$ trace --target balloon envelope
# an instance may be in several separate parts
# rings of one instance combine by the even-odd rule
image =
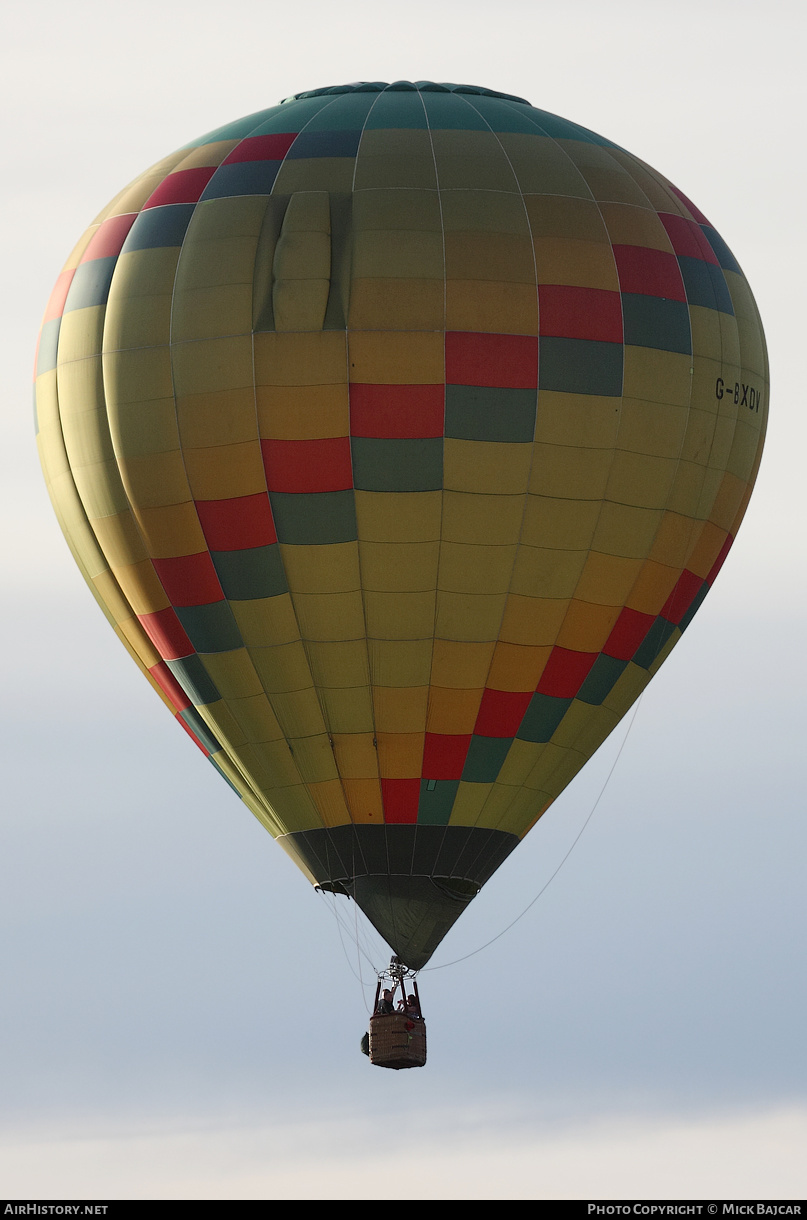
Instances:
[[[748,501],[761,451],[767,408],[767,356],[755,303],[738,263],[707,218],[659,173],[606,139],[509,96],[469,86],[398,82],[316,89],[215,131],[160,161],[118,195],[81,237],[56,285],[39,338],[36,385],[40,455],[54,505],[79,566],[120,638],[182,726],[313,883],[353,896],[407,965],[422,966],[461,911],[613,729],[685,630],[726,556]]]

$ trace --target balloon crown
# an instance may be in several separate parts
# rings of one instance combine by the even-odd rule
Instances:
[[[526,99],[508,93],[468,84],[438,83],[427,81],[366,82],[365,81],[326,87],[300,92],[284,99],[283,102],[288,102],[328,95],[351,93],[384,92],[422,92],[467,94],[498,98],[530,105]]]

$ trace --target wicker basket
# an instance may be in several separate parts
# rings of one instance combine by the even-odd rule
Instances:
[[[418,1067],[424,1066],[426,1062],[426,1027],[423,1019],[414,1019],[401,1012],[387,1015],[373,1015],[370,1020],[370,1061],[375,1065],[395,1069]]]

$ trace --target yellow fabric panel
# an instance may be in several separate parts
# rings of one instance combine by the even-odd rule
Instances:
[[[195,211],[184,240],[176,273],[175,294],[177,301],[185,294],[195,289],[222,287],[229,285],[248,285],[251,293],[257,242],[265,209],[262,199],[253,196],[222,200],[213,200],[201,203]],[[238,223],[238,217],[245,212],[251,222],[246,226]],[[181,310],[178,306],[174,326],[181,322]],[[179,333],[173,337],[180,340],[192,336]],[[225,319],[223,329],[228,329],[229,319]]]
[[[688,414],[686,408],[624,398],[620,415],[617,448],[621,450],[644,454],[655,457],[677,459],[687,430]]]
[[[676,478],[667,503],[667,509],[689,517],[700,517],[709,514],[702,512],[700,505],[707,474],[705,466],[691,462],[679,461]]]
[[[179,252],[177,248],[168,247],[121,253],[116,263],[104,320],[103,344],[105,351],[154,346],[166,342],[170,332],[172,293]]]
[[[536,443],[528,491],[534,494],[569,500],[600,500],[604,495],[613,455],[611,450],[574,446],[548,445]]]
[[[545,743],[535,743],[520,740],[516,737],[513,741],[499,775],[499,782],[508,785],[523,785],[529,775],[538,764],[547,747]]]
[[[624,370],[623,391],[624,397],[685,406],[689,406],[693,376],[693,358],[683,354],[633,346],[626,344],[624,348]]]
[[[512,802],[509,808],[502,818],[497,828],[503,832],[514,834],[521,838],[534,826],[550,805],[552,801],[546,801],[538,794],[525,788],[514,794]]]
[[[378,732],[378,739],[379,774],[384,778],[420,778],[422,766],[425,732],[407,733]]]
[[[711,412],[692,407],[688,413],[686,431],[683,441],[680,456],[683,461],[707,465],[713,439],[716,422],[716,413]]]
[[[441,491],[397,493],[358,491],[354,495],[359,538],[362,543],[394,543],[403,544],[426,543],[439,540],[442,496]]]
[[[48,490],[55,508],[59,522],[74,556],[87,580],[91,580],[100,573],[107,570],[109,565],[88,522],[76,490],[72,475],[68,470],[51,479],[47,479]]]
[[[499,640],[496,646],[486,684],[492,689],[515,692],[523,692],[535,688],[545,667],[551,649],[548,645],[543,647],[521,645]]]
[[[198,519],[195,504],[189,500],[181,503],[160,507],[134,509],[133,514],[151,556],[155,559],[197,554],[207,549],[207,544]]]
[[[184,170],[197,167],[214,167],[219,165],[239,143],[238,139],[216,141],[201,145],[188,151],[182,159],[174,168]]]
[[[509,163],[496,135],[477,130],[438,129],[431,130],[432,143],[437,166],[438,179],[441,190],[460,189],[466,188],[518,192],[518,186]]]
[[[690,304],[689,308],[694,356],[723,360],[732,364],[739,364],[740,355],[739,336],[735,318],[725,313],[711,309]]]
[[[610,555],[617,555],[621,557],[643,559],[649,552],[661,519],[661,508],[651,509],[622,504],[605,502],[602,507],[592,545],[597,551]],[[666,496],[659,496],[662,502],[666,501]]]
[[[350,824],[351,820],[341,783],[338,778],[309,784],[309,794],[319,812],[324,825],[330,827]]]
[[[373,731],[373,707],[369,689],[367,685],[348,688],[335,688],[319,687],[319,695],[325,720],[330,734],[361,734]]]
[[[295,762],[302,778],[306,784],[315,784],[338,779],[332,747],[327,733],[319,733],[289,740],[289,745],[293,751]]]
[[[254,334],[255,386],[307,386],[330,385],[347,380],[345,333],[338,331],[326,332],[318,334],[304,333],[297,334],[265,332]]]
[[[686,561],[686,567],[696,575],[706,577],[718,556],[729,531],[711,522],[704,522],[700,527],[695,544]]]
[[[534,162],[531,158],[517,154],[513,163],[521,189],[528,198],[534,192],[581,198],[587,200],[591,198],[591,191],[586,181],[557,144],[546,139],[541,150],[539,163]],[[506,144],[509,138],[509,133],[501,133]]]
[[[362,584],[359,568],[359,547],[354,541],[345,543],[298,545],[280,544],[280,551],[289,587],[295,602],[299,594],[343,593],[360,590]],[[363,634],[360,630],[356,635],[348,635],[339,638],[354,639]]]
[[[600,202],[621,202],[645,207],[648,201],[643,192],[630,176],[617,168],[584,165],[579,167],[584,178],[595,199]],[[579,142],[563,141],[562,143],[568,148],[573,142],[579,150]]]
[[[595,604],[577,599],[572,599],[569,604],[566,615],[557,638],[557,646],[581,652],[600,652],[604,646],[619,615],[619,607]]]
[[[368,650],[373,683],[380,686],[420,686],[429,683],[432,658],[432,640],[430,632],[428,638],[411,640],[368,639]]]
[[[668,511],[663,513],[648,558],[672,567],[684,567],[695,536],[697,525],[693,520],[680,514]]]
[[[438,586],[440,590],[458,593],[506,593],[509,588],[517,549],[515,545],[503,546],[476,545],[468,543],[456,543],[444,541],[440,547],[440,559]]]
[[[188,482],[195,500],[214,500],[254,494],[266,491],[266,481],[260,446],[257,440],[240,444],[216,446],[205,448],[185,448],[182,454]]]
[[[122,632],[129,640],[134,650],[141,654],[141,658],[147,667],[154,666],[160,658],[151,642],[134,616],[131,606],[125,597],[110,571],[106,570],[97,574],[91,581],[91,587],[98,601],[104,605],[109,618],[119,626]]]
[[[679,569],[668,567],[654,561],[646,561],[642,566],[625,604],[631,608],[647,614],[656,615],[660,613],[661,609],[672,591],[680,574]]]
[[[256,390],[258,424],[261,438],[270,439],[316,439],[349,435],[349,399],[347,382],[330,385],[278,387],[272,386],[258,386]]]
[[[445,326],[447,330],[534,335],[538,329],[538,304],[535,285],[479,279],[472,280],[452,278],[445,282]],[[440,302],[442,315],[442,285],[440,285]],[[442,317],[435,325],[442,325]],[[436,312],[429,317],[436,317]]]
[[[600,208],[611,242],[615,245],[626,245],[646,247],[673,253],[673,248],[664,225],[655,211],[644,206],[614,203],[603,203]]]
[[[297,639],[289,642],[268,647],[249,647],[249,655],[263,688],[267,693],[286,692],[311,688],[313,684],[307,654],[301,641]]]
[[[621,718],[630,708],[645,688],[650,679],[647,671],[630,661],[626,668],[602,703],[611,709]]]
[[[62,316],[59,332],[58,345],[58,360],[60,366],[74,360],[95,356],[101,348],[100,337],[102,333],[106,305],[98,305],[69,311]]]
[[[507,596],[505,593],[490,595],[482,594],[453,593],[441,590],[437,592],[436,607],[435,633],[444,638],[461,640],[470,642],[495,639],[498,635]]]
[[[447,490],[478,493],[509,494],[522,493],[527,490],[534,447],[529,444],[462,440],[446,438],[444,445],[444,485]]]
[[[311,673],[317,686],[323,688],[360,687],[367,684],[369,677],[369,666],[366,641],[362,638],[352,641],[324,642],[306,642],[305,649]]]
[[[740,504],[744,498],[746,491],[746,482],[727,471],[722,479],[713,505],[709,514],[710,520],[728,532],[732,527]]]
[[[434,590],[422,592],[399,592],[391,593],[364,591],[364,606],[367,636],[376,640],[420,640],[432,636],[434,631],[436,596]]]
[[[425,731],[428,695],[429,691],[428,687],[405,688],[401,687],[381,687],[372,687],[375,722],[377,733],[417,733]]]
[[[752,422],[748,422],[742,419],[738,421],[727,465],[727,472],[735,476],[744,482],[748,480],[754,467],[762,439],[758,420],[754,416]]]
[[[494,546],[506,544],[518,540],[524,514],[524,498],[521,494],[505,495],[478,495],[474,493],[446,491],[443,495],[442,538],[447,543],[476,543]]]
[[[408,279],[376,277],[352,280],[348,326],[353,330],[359,329],[388,331],[398,324],[402,330],[426,329],[439,331],[445,328],[444,284],[442,278],[418,278]]]
[[[373,732],[359,734],[333,734],[334,751],[338,769],[343,780],[373,778],[378,775],[378,756]]]
[[[253,388],[244,388],[177,398],[176,415],[183,448],[198,448],[233,445],[258,439],[254,394]]]
[[[440,194],[440,205],[442,216],[442,227],[447,235],[456,232],[487,232],[501,235],[505,234],[526,235],[529,231],[523,200],[514,194],[474,189],[458,190],[443,190]]]
[[[169,601],[149,559],[134,563],[125,563],[109,557],[110,569],[136,616],[153,613],[168,607]],[[103,521],[96,522],[95,526],[105,554],[109,556],[104,532],[100,527],[115,519],[109,517]]]
[[[187,154],[187,150],[179,149],[164,157],[138,176],[121,191],[114,198],[97,216],[94,223],[98,224],[110,217],[139,211],[148,198],[167,175],[176,170]]]
[[[582,550],[543,549],[522,544],[518,550],[513,570],[510,586],[513,593],[532,598],[564,599],[572,596],[587,559],[588,551]]]
[[[322,328],[330,287],[331,266],[330,207],[328,195],[321,191],[309,191],[292,196],[288,204],[274,254],[272,299],[276,330],[281,331],[318,331]]]
[[[493,785],[492,783],[472,783],[460,781],[453,808],[450,816],[449,825],[460,825],[475,826]]]
[[[361,384],[437,384],[445,381],[445,342],[443,334],[431,332],[424,326],[413,332],[397,331],[380,332],[351,330],[348,337],[350,380]]]
[[[431,733],[450,734],[468,734],[473,732],[484,689],[482,685],[473,689],[433,686],[429,688],[426,730]]]
[[[592,551],[586,560],[575,593],[577,598],[602,605],[620,607],[625,604],[643,567],[642,558],[621,557]]]
[[[506,816],[514,798],[518,791],[517,787],[505,784],[499,780],[492,785],[485,801],[480,810],[475,825],[479,827],[494,829],[499,829],[502,821]]]
[[[534,242],[537,279],[540,284],[557,284],[613,291],[619,291],[619,282],[615,263],[610,247],[599,242],[571,238],[551,237],[537,237]]]
[[[111,403],[108,408],[109,425],[114,447],[119,459],[124,485],[127,480],[127,464],[129,460],[179,449],[180,445],[175,400],[171,397],[146,402],[128,403]]]
[[[205,667],[223,698],[229,701],[260,695],[264,689],[246,647],[226,652],[207,654],[205,660]]]
[[[365,131],[362,136],[360,155],[356,163],[354,190],[359,192],[373,188],[436,188],[437,183],[433,156],[428,131],[386,129]]]
[[[177,398],[187,395],[202,394],[238,388],[251,388],[253,384],[253,368],[251,336],[247,334],[233,337],[203,339],[197,342],[187,342],[175,344],[171,347],[171,363],[174,381],[174,392]]]
[[[406,230],[441,233],[443,228],[440,199],[435,189],[409,188],[373,189],[358,190],[354,193],[352,218],[354,232],[360,233],[366,230]],[[420,137],[425,136],[431,158],[431,148],[428,133],[411,131],[410,135]],[[364,140],[375,134],[367,131],[362,144],[362,158],[364,154]],[[397,133],[385,133],[384,135],[392,134],[393,142],[397,137]]]
[[[252,320],[252,285],[236,283],[213,287],[186,289],[175,294],[172,304],[171,324],[173,342],[214,338],[223,334],[242,334],[250,329]]]
[[[90,521],[128,511],[128,504],[116,463],[112,461],[90,465],[73,467],[73,479],[87,516]]]
[[[589,448],[610,448],[615,445],[620,423],[622,399],[616,397],[574,394],[541,390],[539,394],[535,439],[536,443]]]
[[[568,605],[568,599],[560,599],[552,600],[511,593],[508,597],[499,635],[500,639],[505,642],[536,647],[554,645]]]
[[[301,635],[306,639],[322,641],[353,640],[361,637],[364,631],[364,618],[361,592],[352,592],[313,594],[293,594],[293,600]]]
[[[437,582],[438,562],[441,555],[440,542],[410,543],[379,543],[362,541],[359,545],[362,584],[365,589],[389,592],[416,592],[434,589]]]
[[[86,229],[72,249],[67,259],[63,265],[62,270],[74,270],[79,264],[90,241],[97,231],[101,222],[101,218],[97,218],[95,222]],[[102,213],[102,218],[105,218]]]
[[[535,276],[532,244],[528,235],[460,231],[445,234],[445,265],[446,277],[450,280],[501,281],[535,285]],[[442,241],[440,250],[442,259]]]
[[[244,743],[239,753],[242,764],[247,770],[257,788],[264,791],[271,802],[274,796],[274,791],[289,786],[300,785],[301,780],[296,757],[284,738],[279,740],[264,742],[258,746],[254,743]],[[285,822],[285,809],[282,815]]]
[[[575,699],[553,737],[553,743],[560,745],[567,745],[576,750],[586,759],[595,751],[613,729],[618,721],[617,715],[605,705],[595,706],[585,704]]]
[[[716,421],[714,434],[708,462],[709,469],[723,471],[727,465],[733,444],[737,421],[736,413],[733,411],[719,415]]]
[[[170,399],[175,395],[172,375],[170,354],[167,348],[149,348],[116,352],[105,352],[103,358],[104,387],[110,412],[121,405]]]
[[[287,738],[303,738],[325,733],[327,730],[316,692],[313,687],[305,689],[272,693],[271,704]]]
[[[111,568],[141,563],[147,556],[141,538],[131,515],[128,511],[98,519],[92,523],[93,530]]]
[[[587,550],[590,546],[600,511],[600,501],[573,501],[541,495],[529,494],[526,499],[521,537],[522,544],[534,547],[567,550]]]
[[[711,359],[695,355],[692,359],[694,371],[691,406],[706,413],[717,415],[729,405],[716,399],[715,389],[716,379],[721,376],[727,384],[733,385],[735,378],[739,377],[739,365],[727,360]]]
[[[57,369],[57,383],[58,409],[63,428],[72,421],[72,417],[103,407],[103,382],[101,360],[97,353],[89,357],[73,359],[65,363],[60,362]],[[95,455],[96,459],[109,456],[111,452],[111,447],[106,451]]]
[[[434,641],[431,682],[434,687],[453,687],[462,690],[478,687],[482,689],[485,685],[495,647],[495,638],[482,642],[468,642],[451,640],[437,637]]]
[[[129,459],[123,467],[127,491],[131,501],[144,508],[153,508],[186,503],[190,497],[185,457],[180,450],[170,452],[153,454]]]
[[[713,469],[709,468],[703,472],[703,479],[700,496],[697,507],[692,516],[702,520],[709,519],[723,480],[723,472],[719,469]]]
[[[536,240],[547,238],[555,239],[560,238],[589,243],[598,243],[606,247],[611,258],[609,240],[600,209],[591,198],[571,198],[559,193],[526,194],[524,201],[532,234]]]
[[[370,229],[360,230],[355,234],[352,255],[352,274],[355,279],[393,278],[424,279],[442,278],[444,273],[443,235],[439,232],[400,229]]]
[[[247,647],[268,647],[290,642],[299,639],[299,631],[290,594],[281,594],[272,597],[244,600],[229,600],[229,604],[237,623],[242,639]]]
[[[334,193],[346,193],[352,190],[355,161],[353,157],[315,157],[315,158],[284,159],[272,190],[273,194],[282,195],[293,194],[299,191],[326,191]]]
[[[383,824],[383,808],[381,788],[379,779],[374,778],[343,779],[343,787],[350,812],[351,819],[354,823]]]
[[[230,707],[244,734],[247,742],[256,743],[278,740],[283,737],[283,732],[267,697],[262,693],[258,695],[230,700]]]

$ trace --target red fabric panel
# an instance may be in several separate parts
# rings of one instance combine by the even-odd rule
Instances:
[[[152,559],[153,565],[170,601],[176,606],[187,606],[202,605],[224,600],[224,595],[209,552],[205,551],[196,554],[171,558]]]
[[[671,183],[667,182],[666,184],[677,197],[682,201],[692,214],[696,221],[700,223],[713,227],[705,216],[692,202],[683,192]]]
[[[668,214],[660,214],[660,218],[669,236],[674,249],[677,255],[697,258],[719,267],[719,261],[712,248],[699,225],[695,222],[680,216]]]
[[[348,436],[310,440],[261,440],[261,446],[269,491],[288,492],[322,492],[349,489],[353,486],[350,444]]]
[[[613,245],[622,292],[655,296],[685,302],[686,298],[681,272],[674,254],[644,247],[624,245]]]
[[[210,757],[210,753],[206,746],[202,743],[178,713],[175,718],[179,724],[185,731],[196,745],[203,753],[206,757]]]
[[[424,779],[443,780],[460,779],[471,740],[471,734],[457,735],[430,733],[426,732],[422,773]]]
[[[595,653],[585,653],[556,646],[552,651],[536,691],[540,693],[562,698],[574,698],[599,654]]]
[[[160,662],[149,670],[150,674],[179,712],[189,707],[193,706],[191,701],[164,662]]]
[[[67,295],[73,278],[75,274],[75,269],[69,269],[61,273],[57,280],[49,299],[44,318],[43,323],[62,316]]]
[[[299,133],[274,133],[245,138],[229,153],[222,163],[227,164],[267,160],[282,160]]]
[[[615,659],[630,660],[643,640],[655,620],[655,616],[624,607],[613,628],[603,649],[603,653]]]
[[[614,291],[559,285],[541,285],[539,289],[540,331],[542,336],[573,338],[615,342],[623,342],[622,312],[620,294]]]
[[[444,435],[444,385],[377,385],[355,383],[350,385],[350,427],[352,436],[376,438],[435,438]]]
[[[420,787],[421,779],[381,779],[385,823],[413,824],[417,821]]]
[[[211,550],[222,551],[254,548],[275,543],[277,539],[269,498],[264,492],[248,496],[209,501],[196,501],[196,508],[206,540]]]
[[[445,338],[446,384],[506,388],[536,388],[538,383],[538,337],[465,332],[447,332]]]
[[[104,257],[109,257],[119,254],[128,233],[136,219],[137,213],[131,213],[112,217],[103,222],[90,241],[81,259],[81,263]]]
[[[171,607],[157,612],[137,616],[146,633],[164,660],[178,659],[192,655],[195,651],[177,616]]]
[[[514,737],[518,731],[525,712],[531,700],[533,692],[508,692],[491,689],[485,689],[474,729],[476,735],[491,737]]]
[[[143,210],[158,206],[176,203],[193,203],[197,202],[217,167],[197,167],[185,170],[181,170],[167,176],[151,195],[143,206]]]
[[[678,624],[699,591],[703,583],[702,578],[685,569],[679,578],[674,588],[660,612],[661,616],[671,623]]]

